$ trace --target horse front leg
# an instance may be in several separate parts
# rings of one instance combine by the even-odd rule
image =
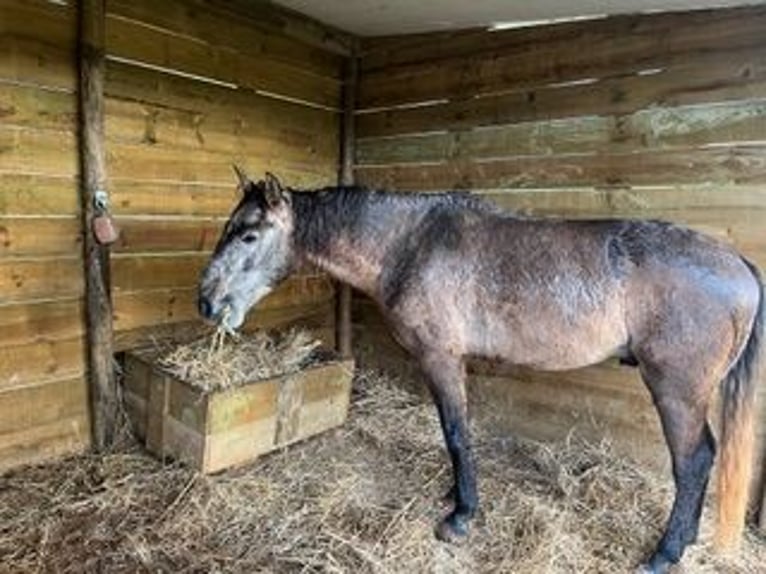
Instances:
[[[454,498],[454,508],[436,528],[436,535],[439,539],[450,542],[458,542],[466,538],[469,531],[469,523],[475,514],[478,506],[475,465],[473,459],[468,422],[466,390],[465,386],[466,370],[462,358],[441,354],[429,354],[421,362],[429,383],[429,388],[437,407],[447,448],[452,462],[454,481],[451,491]]]

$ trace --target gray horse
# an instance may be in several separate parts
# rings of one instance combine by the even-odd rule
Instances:
[[[199,309],[202,316],[236,330],[250,308],[285,278],[299,261],[308,261],[376,300],[400,343],[420,360],[437,407],[454,473],[454,510],[437,526],[437,537],[452,541],[465,537],[478,505],[475,471],[468,428],[465,384],[467,359],[484,357],[545,370],[571,369],[593,364],[615,355],[638,367],[656,405],[672,459],[676,496],[664,534],[644,569],[664,573],[697,537],[703,499],[715,453],[715,440],[706,419],[716,385],[722,383],[723,420],[718,500],[718,542],[726,548],[737,544],[743,528],[753,447],[755,369],[760,355],[765,303],[758,271],[729,246],[688,229],[659,221],[532,219],[503,212],[467,194],[401,194],[340,187],[307,192],[284,188],[272,174],[254,183],[238,170],[242,198],[231,216],[200,282]]]

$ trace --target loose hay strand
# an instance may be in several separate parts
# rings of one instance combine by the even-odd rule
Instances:
[[[158,462],[131,445],[104,456],[85,455],[0,476],[0,571],[110,572],[161,571],[183,572],[360,573],[518,573],[531,574],[631,572],[656,542],[669,510],[672,484],[616,453],[608,442],[589,442],[573,434],[568,440],[548,444],[512,439],[484,421],[475,421],[474,430],[482,506],[469,543],[459,548],[439,543],[433,536],[433,526],[446,510],[437,503],[446,490],[451,476],[434,406],[413,396],[386,377],[363,371],[356,375],[349,422],[341,428],[259,459],[255,463],[214,476],[198,475],[180,466]],[[689,550],[680,571],[685,574],[764,572],[766,543],[751,532],[742,552],[736,559],[720,559],[711,552],[710,512],[706,510],[701,544]]]

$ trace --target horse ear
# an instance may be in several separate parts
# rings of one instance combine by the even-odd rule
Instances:
[[[268,205],[271,207],[278,205],[284,198],[284,189],[278,178],[270,172],[266,172],[264,182],[265,185],[264,190],[264,196]]]
[[[238,179],[239,189],[243,192],[247,190],[252,183],[251,181],[245,172],[240,166],[236,164],[232,164],[232,167]]]

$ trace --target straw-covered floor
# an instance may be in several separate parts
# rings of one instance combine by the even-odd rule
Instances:
[[[0,554],[4,571],[23,572],[378,572],[513,572],[526,573],[587,572],[629,572],[655,541],[669,506],[669,485],[613,453],[607,445],[593,445],[574,439],[562,444],[546,445],[498,437],[476,423],[476,440],[483,508],[468,545],[456,548],[434,540],[433,526],[445,508],[438,503],[450,480],[433,407],[399,388],[384,377],[364,373],[357,376],[350,418],[344,427],[269,456],[247,466],[213,476],[199,476],[179,466],[163,465],[144,454],[126,434],[112,453],[105,456],[77,456],[58,463],[28,468],[0,477]],[[744,552],[733,562],[713,558],[705,541],[688,554],[682,572],[764,572],[766,543],[749,533]],[[706,522],[703,541],[711,536]]]

